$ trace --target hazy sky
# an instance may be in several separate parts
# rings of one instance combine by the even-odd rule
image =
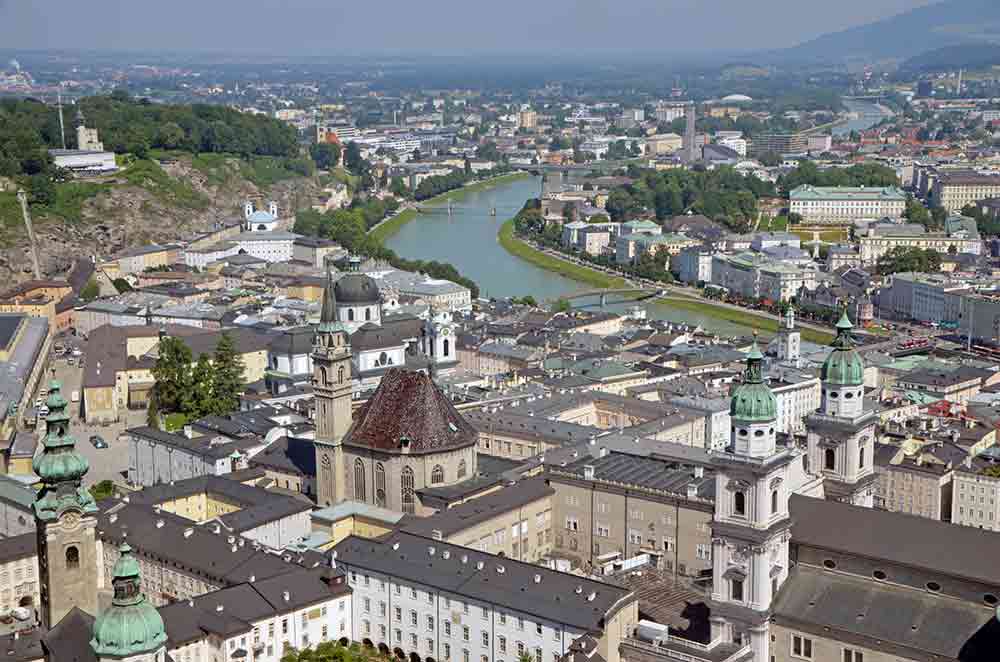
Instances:
[[[311,55],[392,51],[443,53],[552,50],[587,53],[594,50],[687,51],[762,49],[788,46],[827,32],[861,24],[926,4],[929,0],[606,0],[35,0],[0,0],[0,48],[76,48],[122,50],[178,50],[237,51]]]

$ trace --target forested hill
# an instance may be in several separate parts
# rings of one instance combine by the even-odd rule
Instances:
[[[116,92],[109,96],[83,98],[77,105],[64,107],[67,147],[76,148],[76,113],[80,110],[88,127],[97,128],[106,149],[121,154],[128,153],[144,159],[150,149],[177,150],[191,152],[227,153],[246,156],[296,157],[298,148],[296,131],[293,127],[270,117],[243,113],[223,106],[153,104]],[[0,99],[0,176],[17,178],[49,171],[51,166],[46,149],[62,147],[57,108],[33,100]]]

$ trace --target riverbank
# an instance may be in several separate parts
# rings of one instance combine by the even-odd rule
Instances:
[[[611,276],[601,271],[559,258],[540,250],[514,235],[514,220],[510,219],[503,224],[498,234],[498,242],[509,253],[538,267],[596,288],[617,288],[628,287],[628,283],[622,278]],[[684,294],[679,294],[653,299],[654,305],[662,305],[675,309],[682,309],[770,334],[776,334],[780,325],[780,319],[761,315],[745,309],[716,303]],[[819,344],[828,344],[833,338],[832,334],[801,326],[802,339]]]
[[[420,205],[430,205],[450,200],[454,202],[460,200],[468,194],[485,190],[510,182],[530,177],[532,176],[526,172],[514,172],[484,180],[473,182],[464,186],[416,203]],[[368,233],[380,243],[384,243],[387,239],[395,234],[405,225],[419,217],[419,212],[415,209],[405,209],[394,216],[385,220],[369,229]]]
[[[497,236],[498,242],[507,252],[540,268],[563,276],[595,288],[618,288],[627,287],[628,283],[622,278],[614,277],[594,269],[554,257],[532,246],[514,235],[514,219],[508,219],[501,227]]]

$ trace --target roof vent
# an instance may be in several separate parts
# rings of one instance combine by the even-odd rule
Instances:
[[[590,592],[587,597],[587,601],[590,602],[594,601],[596,597],[596,592]]]
[[[485,565],[483,561],[478,561],[476,564],[476,565],[477,570],[481,570],[484,568],[484,564]]]
[[[193,608],[194,607],[194,603],[193,599],[189,599],[187,602],[188,606]]]
[[[188,538],[192,536],[193,534],[193,528],[189,527],[185,529],[183,533],[184,538]]]
[[[398,542],[396,542],[392,545],[392,549],[395,551],[398,551],[399,547],[400,546]]]
[[[255,582],[255,575],[251,574],[248,579],[249,582],[251,583]]]
[[[155,525],[158,529],[163,527],[164,525],[164,520],[162,519],[157,519]]]
[[[704,477],[704,467],[700,466],[696,466],[695,468],[694,466],[694,477],[699,479]]]
[[[468,556],[464,554],[461,557],[461,563],[463,564],[467,564],[468,562]]]
[[[535,575],[534,573],[534,583],[538,584],[540,583],[542,578],[540,574],[536,573]]]
[[[435,547],[433,546],[429,546],[428,548],[428,552],[429,556],[434,556],[436,552]]]
[[[450,558],[450,551],[445,549],[442,553],[442,558],[446,560]]]
[[[109,522],[113,524],[117,521],[118,517],[117,513],[112,513],[109,517]]]
[[[224,605],[220,604],[219,603],[216,607],[216,611],[219,612],[223,612],[224,610]]]
[[[283,591],[282,595],[283,599],[286,603],[290,601],[290,592],[286,590],[287,591]]]
[[[229,544],[233,544],[235,541],[235,537],[231,535],[227,537],[227,541]]]
[[[498,565],[496,569],[497,573],[500,574],[504,574],[505,572],[505,567],[502,565]]]
[[[213,525],[213,533],[218,534],[222,533],[221,532],[221,528],[220,524],[217,523]]]
[[[238,548],[238,546],[234,544],[231,547],[231,552],[233,553],[237,552]]]
[[[582,586],[580,585],[578,585],[575,589],[575,593],[579,595],[580,594],[582,594],[583,590]]]

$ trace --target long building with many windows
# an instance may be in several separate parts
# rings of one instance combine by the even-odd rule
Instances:
[[[802,185],[791,191],[789,209],[791,213],[799,214],[805,223],[849,224],[857,220],[901,217],[905,209],[906,195],[897,187],[822,187],[807,185]]]

